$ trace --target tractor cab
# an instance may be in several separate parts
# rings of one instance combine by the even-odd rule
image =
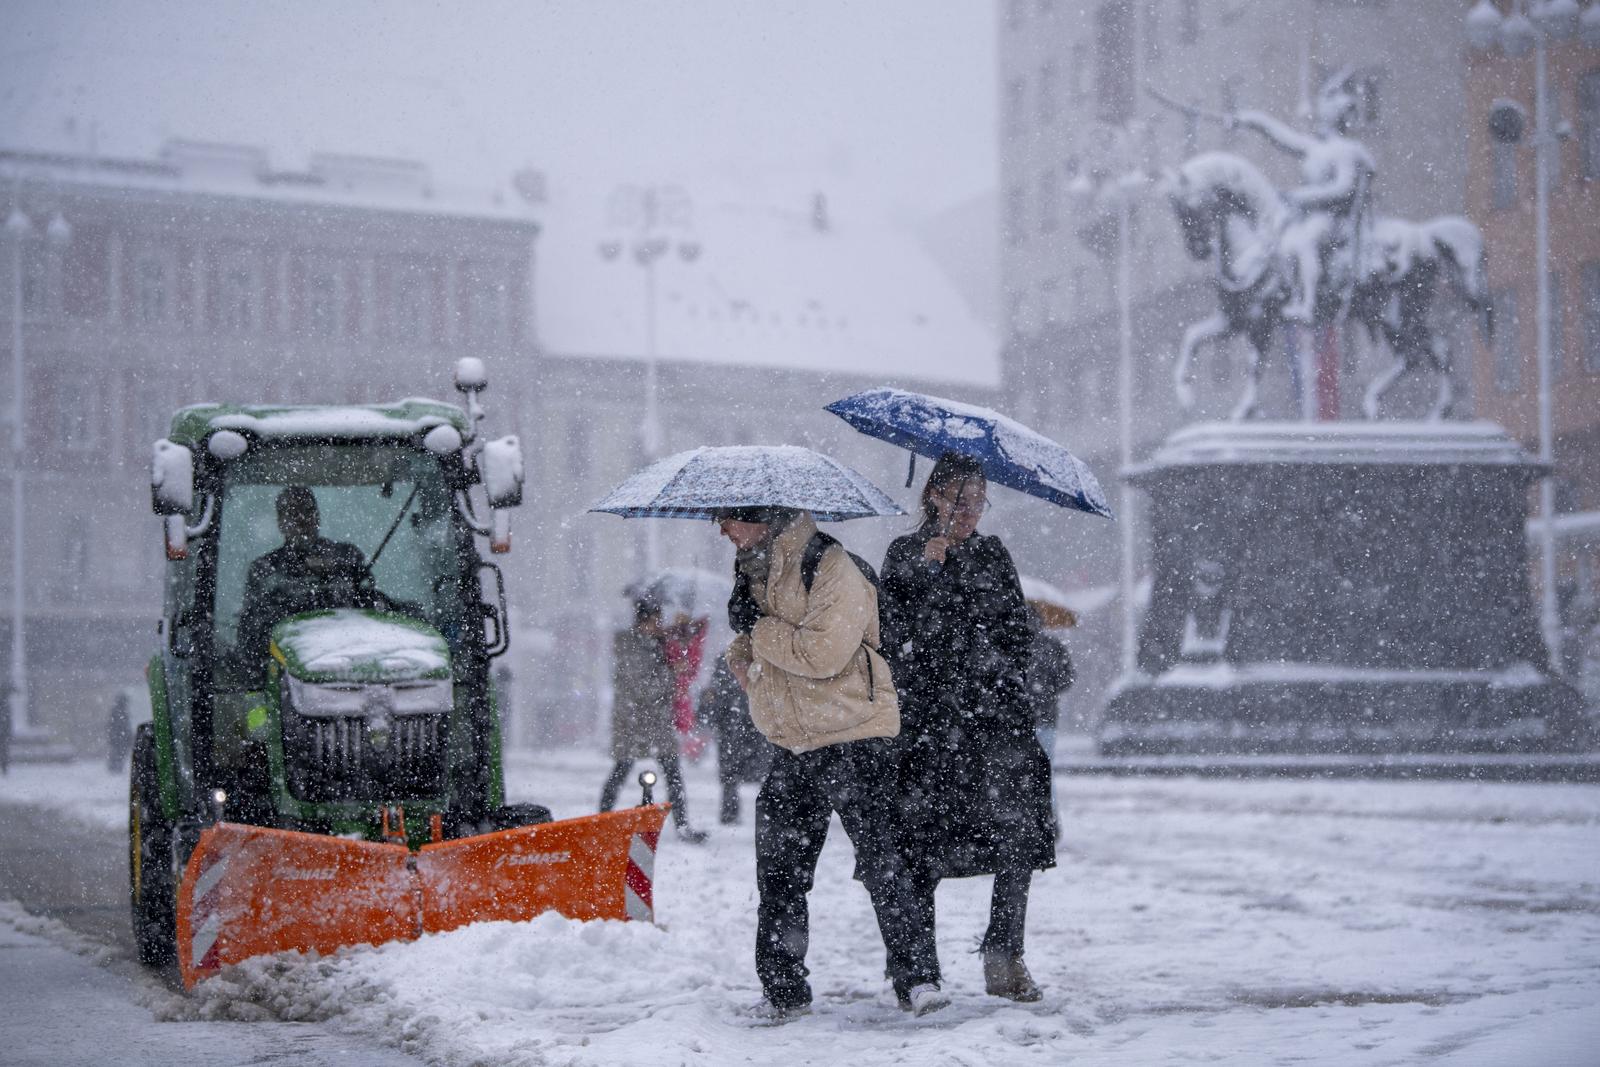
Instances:
[[[154,452],[151,500],[164,519],[168,569],[161,627],[164,648],[151,670],[165,714],[173,816],[216,807],[239,822],[378,836],[383,805],[406,805],[414,835],[426,834],[431,815],[474,827],[503,804],[496,711],[486,665],[507,646],[503,582],[498,568],[479,557],[475,536],[488,533],[497,552],[510,548],[504,510],[520,502],[521,458],[516,438],[478,442],[480,367],[457,372],[470,409],[424,400],[360,407],[195,405],[181,410]],[[488,516],[480,520],[472,498],[474,486],[485,486]]]

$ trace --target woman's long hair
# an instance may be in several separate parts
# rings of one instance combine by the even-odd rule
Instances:
[[[937,522],[937,514],[931,502],[932,494],[950,485],[975,480],[986,485],[986,479],[979,461],[972,457],[948,451],[941,455],[929,475],[921,491],[920,502],[922,515],[921,526]]]

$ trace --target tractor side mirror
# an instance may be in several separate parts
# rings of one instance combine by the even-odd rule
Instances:
[[[493,553],[504,553],[510,551],[509,513],[507,509],[521,505],[525,471],[520,441],[516,436],[506,436],[484,444],[477,456],[478,471],[492,515],[490,546]]]
[[[186,515],[193,507],[194,486],[193,481],[193,454],[190,449],[161,438],[153,446],[151,474],[151,501],[153,510],[158,516]]]
[[[153,446],[151,474],[151,505],[154,512],[164,518],[164,535],[166,555],[170,562],[187,558],[187,514],[194,506],[194,458],[191,449],[160,438]]]

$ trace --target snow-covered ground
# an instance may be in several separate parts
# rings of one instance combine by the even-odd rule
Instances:
[[[1600,786],[1072,778],[1058,781],[1067,830],[1059,868],[1037,878],[1029,922],[1029,965],[1047,993],[1041,1005],[1018,1006],[984,996],[974,946],[986,915],[987,880],[952,882],[940,890],[940,948],[954,1005],[922,1020],[899,1013],[882,977],[882,957],[864,891],[849,878],[849,850],[835,825],[812,893],[814,1014],[781,1027],[759,1027],[742,1012],[760,998],[751,960],[755,909],[750,825],[712,828],[710,844],[696,848],[664,834],[656,870],[657,925],[570,922],[550,915],[528,925],[486,924],[435,937],[316,960],[285,957],[254,961],[206,984],[175,1013],[205,1019],[319,1019],[447,1064],[909,1063],[1308,1064],[1595,1065],[1600,1054]],[[74,816],[101,825],[121,823],[123,785],[100,767],[26,768],[0,783],[0,803],[68,796]],[[559,817],[591,811],[606,765],[600,754],[563,753],[510,763],[511,798],[547,802]],[[710,766],[689,769],[690,806],[701,823],[714,807]]]

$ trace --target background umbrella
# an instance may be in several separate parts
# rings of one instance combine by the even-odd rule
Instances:
[[[800,446],[721,446],[692,449],[658,461],[626,480],[589,510],[629,517],[687,518],[711,519],[719,508],[777,506],[808,510],[818,521],[838,521],[860,517],[905,515],[895,502],[858,472],[828,456]]]
[[[1074,628],[1078,623],[1078,614],[1068,603],[1069,596],[1048,582],[1026,575],[1020,575],[1019,579],[1024,597],[1029,606],[1039,615],[1041,623],[1046,629]]]
[[[917,454],[935,458],[950,450],[980,460],[987,479],[1061,506],[1112,517],[1099,483],[1087,466],[1058,443],[993,410],[927,395],[887,387],[859,392],[826,407],[862,433],[906,448]]]
[[[680,612],[692,618],[714,616],[723,611],[732,592],[732,576],[693,567],[679,567],[660,570],[627,585],[625,592],[633,601],[648,597],[660,606],[668,616]]]

